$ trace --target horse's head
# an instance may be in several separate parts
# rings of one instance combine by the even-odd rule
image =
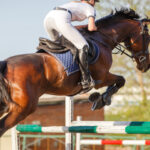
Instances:
[[[131,56],[127,53],[119,48],[120,51],[135,60],[137,64],[137,67],[140,71],[145,72],[150,68],[150,61],[148,47],[150,39],[149,36],[148,29],[148,25],[150,21],[149,19],[144,19],[140,20],[140,17],[134,10],[130,9],[126,9],[122,8],[121,10],[117,10],[108,16],[103,18],[96,21],[96,24],[98,28],[99,33],[106,38],[99,38],[104,40],[104,43],[108,44],[111,48],[112,49],[113,49],[119,45],[124,48],[128,50],[131,52]],[[122,45],[121,46],[120,42],[124,42],[126,48]]]
[[[148,19],[144,19],[142,20],[138,20],[138,25],[132,32],[128,38],[125,42],[125,44],[127,48],[132,54],[132,58],[136,61],[137,65],[137,67],[140,71],[145,72],[150,68],[150,62],[148,46],[149,46],[150,38],[148,27],[148,25],[150,22],[150,20]]]

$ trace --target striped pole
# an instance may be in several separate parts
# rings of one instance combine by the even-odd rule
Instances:
[[[150,145],[150,140],[93,140],[85,139],[80,141],[80,145]]]
[[[150,122],[133,121],[132,122],[128,121],[72,121],[71,127],[72,126],[88,126],[86,125],[91,126],[101,126],[106,127],[110,126],[108,127],[113,126],[141,126],[150,127]]]
[[[16,129],[21,132],[39,132],[56,133],[64,133],[68,132],[75,133],[109,133],[114,134],[112,133],[119,134],[150,134],[150,127],[146,126],[114,126],[110,127],[90,126],[73,126],[69,127],[61,126],[57,126],[43,127],[39,125],[18,125]]]

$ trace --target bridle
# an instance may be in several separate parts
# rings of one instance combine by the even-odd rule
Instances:
[[[148,47],[147,50],[145,45],[146,39],[146,35],[148,31],[148,29],[147,24],[143,24],[144,21],[150,22],[150,20],[142,19],[144,20],[140,20],[140,25],[141,31],[139,35],[137,35],[137,36],[133,42],[132,43],[132,44],[124,46],[125,45],[120,44],[120,43],[115,41],[109,36],[108,36],[101,31],[99,32],[104,35],[108,38],[116,44],[114,45],[118,45],[115,48],[119,51],[112,54],[118,54],[120,53],[121,55],[124,54],[133,60],[136,58],[138,59],[140,63],[144,62],[146,60],[146,56],[145,55],[149,54]],[[135,44],[135,43],[139,38],[141,34],[143,36],[142,40],[143,38],[143,46],[142,51],[135,53],[134,54],[132,50],[131,49],[131,54],[129,54],[125,51],[128,50],[130,48],[131,48],[132,45]],[[123,51],[122,49],[123,47]]]
[[[135,39],[130,46],[127,45],[126,47],[127,49],[133,45],[134,43],[135,45],[135,43],[139,38],[141,34],[143,38],[141,39],[143,39],[142,43],[143,47],[142,45],[142,51],[134,53],[132,52],[134,51],[131,51],[132,55],[130,56],[132,59],[137,58],[140,63],[144,62],[146,60],[146,56],[145,55],[149,54],[148,47],[146,49],[146,44],[145,46],[146,40],[146,34],[148,33],[148,29],[147,24],[143,24],[143,20],[140,21],[141,32],[140,33]]]

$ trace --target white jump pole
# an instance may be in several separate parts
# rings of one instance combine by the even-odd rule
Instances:
[[[65,122],[65,126],[69,127],[70,125],[71,127],[71,123],[73,120],[73,111],[74,113],[73,107],[74,109],[73,104],[73,97],[69,97],[67,96],[65,100],[65,120],[66,118]],[[73,150],[73,137],[72,133],[66,133],[65,136],[65,150]]]
[[[81,148],[80,142],[81,140],[81,133],[76,133],[76,150],[80,150]],[[81,116],[77,116],[77,120],[79,123],[82,119],[82,117]]]
[[[11,131],[11,140],[12,146],[12,150],[19,150],[18,143],[17,135],[16,126],[12,128]]]

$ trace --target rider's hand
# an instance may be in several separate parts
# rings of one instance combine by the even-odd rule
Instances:
[[[97,28],[95,24],[95,18],[93,17],[89,17],[88,24],[88,30],[91,31],[97,31]]]
[[[97,31],[97,29],[96,24],[93,28],[93,31]]]

